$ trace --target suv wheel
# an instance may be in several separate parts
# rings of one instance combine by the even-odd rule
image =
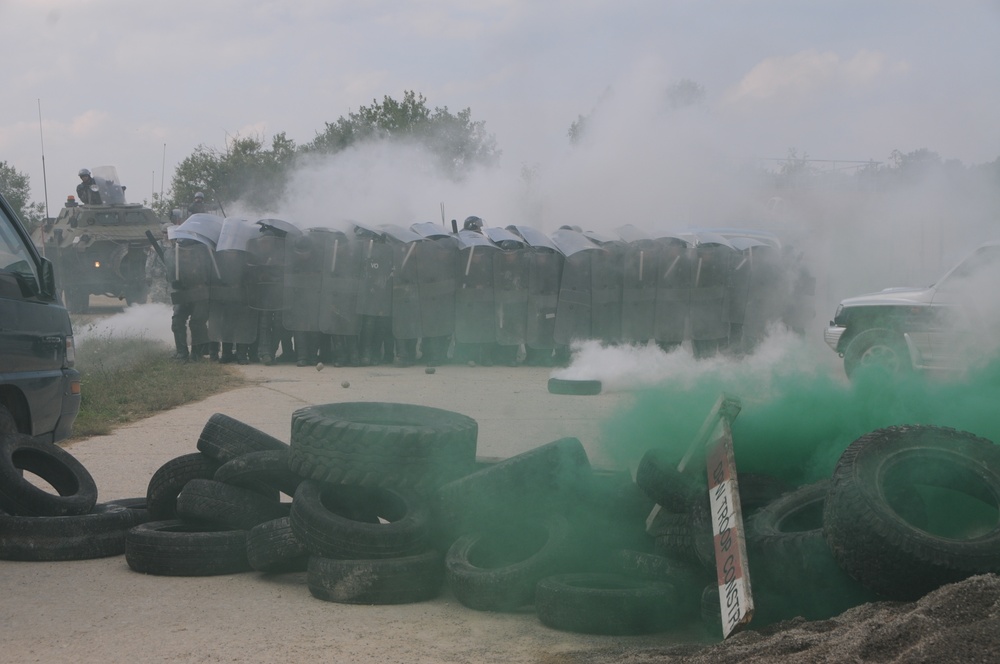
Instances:
[[[909,371],[912,367],[909,355],[904,341],[899,335],[888,330],[882,329],[871,329],[858,334],[848,345],[844,353],[844,367],[848,378],[853,378],[854,373],[861,367],[879,367],[892,374],[897,374]]]

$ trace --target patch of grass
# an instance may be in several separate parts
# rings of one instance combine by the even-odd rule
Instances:
[[[206,361],[187,363],[171,360],[168,352],[161,343],[144,338],[105,336],[85,339],[78,345],[76,367],[81,372],[82,394],[81,409],[74,425],[71,440],[97,435],[107,435],[116,427],[136,421],[162,411],[205,398],[210,395],[237,387],[245,382],[242,374],[234,368]]]

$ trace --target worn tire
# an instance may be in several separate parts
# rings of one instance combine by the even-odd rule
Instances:
[[[620,549],[612,553],[613,565],[618,573],[631,577],[664,583],[672,587],[673,593],[670,602],[678,619],[693,618],[697,616],[698,599],[705,582],[711,575],[691,563],[655,554],[639,551]]]
[[[290,524],[290,517],[284,517],[255,525],[247,534],[247,555],[250,566],[255,570],[271,573],[306,571],[309,554],[306,548],[295,536]]]
[[[536,587],[535,600],[536,613],[543,624],[558,630],[590,634],[619,635],[645,634],[667,629],[671,623],[670,597],[673,590],[669,585],[652,581],[631,579],[623,575],[578,573],[554,575],[541,580]]]
[[[289,467],[300,476],[324,482],[388,487],[427,496],[444,483],[470,473],[475,463],[478,424],[471,418],[451,411],[410,404],[371,402],[344,402],[306,407],[293,412]]]
[[[831,618],[856,605],[875,599],[872,595],[846,574],[836,562],[823,534],[823,511],[830,484],[830,480],[822,480],[791,491],[757,511],[746,523],[745,532],[752,579],[761,591],[770,594],[772,601],[760,601],[761,612],[773,619],[788,619],[799,615],[812,620]]]
[[[224,463],[214,474],[213,479],[227,484],[257,491],[264,491],[266,496],[269,491],[276,491],[292,497],[303,478],[290,470],[288,466],[289,453],[287,448],[278,450],[266,450],[244,454]]]
[[[146,511],[131,509],[118,504],[97,504],[90,513],[81,515],[49,517],[12,516],[0,514],[0,559],[26,561],[59,561],[92,559],[124,554],[126,531],[130,528],[144,522]]]
[[[313,555],[330,558],[355,560],[406,557],[426,549],[428,537],[429,511],[424,501],[387,488],[350,485],[327,484],[307,479],[300,484],[292,503],[290,522],[295,535]]]
[[[155,521],[175,519],[177,517],[176,504],[178,494],[189,481],[196,479],[211,480],[220,465],[218,461],[200,452],[196,452],[171,459],[158,468],[151,477],[147,486],[146,500],[151,520]]]
[[[654,538],[654,552],[658,555],[692,564],[701,565],[701,561],[695,547],[695,527],[692,513],[673,513],[661,508],[654,517],[647,529],[647,533]]]
[[[204,426],[197,442],[197,449],[211,458],[221,463],[225,463],[242,455],[252,452],[287,449],[289,445],[256,428],[220,413],[216,413],[211,416]]]
[[[435,521],[442,530],[440,535],[448,546],[461,535],[476,532],[482,524],[517,523],[526,515],[542,515],[547,513],[570,512],[583,496],[589,495],[593,473],[586,453],[578,438],[563,438],[514,456],[444,485],[438,489],[435,504]]]
[[[288,515],[288,506],[280,503],[277,499],[264,496],[252,490],[230,485],[213,480],[195,479],[188,482],[180,492],[177,499],[177,514],[182,519],[209,524],[235,530],[247,530],[261,523]]]
[[[602,383],[598,380],[574,380],[554,378],[549,378],[547,388],[549,393],[561,395],[597,395],[601,393],[602,389]]]
[[[524,520],[517,528],[485,529],[478,533],[462,536],[452,544],[445,557],[446,580],[456,598],[466,607],[483,611],[510,611],[533,602],[536,584],[542,579],[565,569],[573,550],[569,521],[562,517],[553,516],[543,521]]]
[[[689,473],[682,473],[677,470],[677,462],[666,458],[659,450],[651,449],[646,452],[640,460],[636,470],[635,482],[651,500],[670,512],[679,513],[687,512],[695,501],[707,499],[707,490],[703,478]]]
[[[97,503],[98,490],[93,478],[84,466],[68,452],[53,443],[38,442],[26,434],[0,436],[0,509],[12,515],[27,516],[69,516],[89,513]],[[43,479],[56,490],[58,496],[36,486],[23,476],[24,470]]]
[[[216,530],[209,526],[201,526],[177,520],[167,520],[138,525],[127,532],[125,540],[125,555],[128,566],[135,571],[154,575],[175,576],[203,576],[232,574],[251,570],[247,557],[246,530]]]
[[[443,584],[444,570],[440,553],[435,551],[425,551],[414,555],[396,558],[361,560],[330,559],[317,556],[309,557],[307,580],[310,593],[319,600],[349,604],[388,605],[421,602],[438,596]]]
[[[1000,501],[1000,447],[971,433],[935,426],[895,426],[874,431],[853,442],[844,452],[836,465],[824,510],[824,535],[837,562],[847,573],[885,598],[912,601],[943,585],[977,574],[1000,572],[1000,522],[995,518]],[[945,536],[935,534],[940,524],[915,526],[913,516],[903,516],[907,504],[892,497],[906,494],[906,489],[919,490],[927,488],[946,491],[939,495],[939,504],[945,500],[960,507],[946,511],[947,526],[954,531]],[[983,512],[987,515],[983,523],[978,523],[968,515]]]

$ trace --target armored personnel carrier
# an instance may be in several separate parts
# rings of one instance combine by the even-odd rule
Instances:
[[[47,220],[36,232],[35,242],[54,264],[57,285],[70,312],[79,314],[88,310],[90,294],[105,295],[127,301],[128,305],[146,302],[148,291],[145,270],[147,253],[151,246],[145,232],[149,231],[159,239],[164,221],[152,210],[141,205],[127,203],[114,167],[106,166],[93,169],[96,190],[102,203],[81,205],[71,196],[56,218]]]

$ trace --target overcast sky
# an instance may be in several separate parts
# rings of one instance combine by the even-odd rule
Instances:
[[[200,144],[221,149],[232,135],[269,137],[282,131],[299,144],[308,142],[329,122],[386,95],[399,99],[408,88],[423,94],[431,107],[446,106],[454,113],[466,107],[496,136],[506,169],[567,163],[567,130],[578,115],[591,113],[604,91],[612,89],[620,114],[599,133],[614,148],[602,154],[605,181],[631,160],[647,165],[641,151],[674,152],[674,163],[691,160],[690,143],[736,165],[787,155],[790,148],[816,159],[885,160],[894,148],[906,153],[923,147],[971,166],[1000,158],[1000,3],[996,0],[677,1],[579,0],[262,0],[254,1],[0,0],[0,32],[7,57],[0,122],[0,158],[31,177],[33,200],[43,201],[42,137],[50,207],[58,207],[75,188],[78,168],[113,164],[135,203],[169,184],[175,166]],[[642,131],[662,90],[684,78],[698,82],[707,94],[696,125],[667,141],[644,141]]]

